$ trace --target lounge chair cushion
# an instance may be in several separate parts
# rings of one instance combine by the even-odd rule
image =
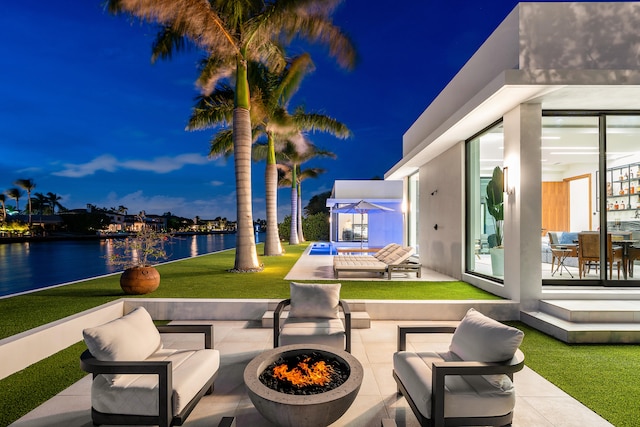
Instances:
[[[471,308],[462,320],[453,335],[449,350],[456,354],[464,361],[495,362],[509,361],[514,355],[523,340],[524,333],[518,329],[505,325],[482,314]]]
[[[290,289],[291,306],[290,311],[289,318],[319,318],[338,319],[338,311],[341,283],[329,284],[315,284],[291,282]]]
[[[465,417],[496,416],[506,414],[513,410],[515,403],[515,389],[510,379],[505,374],[501,387],[497,387],[483,376],[460,376],[452,375],[445,378],[445,406],[444,411],[445,417]],[[432,364],[437,361],[460,361],[459,357],[451,352],[418,352],[403,351],[393,354],[394,371],[405,387],[421,414],[431,419],[432,373]]]
[[[280,346],[296,344],[314,344],[331,346],[340,349],[344,349],[345,345],[345,330],[342,320],[338,318],[333,319],[321,318],[293,318],[289,317],[283,325],[279,337]]]
[[[120,376],[114,381],[110,381],[103,375],[98,375],[92,383],[92,407],[101,413],[116,414],[157,415],[159,410],[158,375],[149,375],[125,374]],[[174,415],[180,413],[204,385],[211,375],[219,369],[220,361],[219,351],[211,349],[189,350],[160,349],[145,361],[172,361],[173,394],[172,401]]]

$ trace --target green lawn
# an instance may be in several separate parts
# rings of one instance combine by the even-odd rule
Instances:
[[[165,264],[157,267],[161,275],[161,284],[157,291],[140,297],[149,298],[227,298],[231,299],[254,298],[287,298],[289,294],[289,282],[283,279],[295,263],[307,245],[303,244],[296,246],[285,246],[286,254],[276,257],[261,257],[265,267],[263,272],[242,274],[227,272],[234,264],[235,251],[231,250]],[[0,311],[4,320],[0,324],[0,338],[4,338],[123,297],[119,284],[118,274],[0,300]],[[341,297],[348,299],[400,299],[405,300],[438,299],[495,299],[499,298],[463,282],[399,282],[377,281],[351,281],[339,280],[342,284]],[[259,245],[259,254],[263,246]]]
[[[640,410],[634,399],[640,395],[640,382],[633,380],[640,369],[640,345],[567,345],[517,322],[509,322],[525,331],[525,338],[522,346],[527,365],[617,426],[635,426],[640,418]],[[238,274],[226,272],[233,265],[234,250],[162,265],[158,267],[162,277],[160,289],[144,298],[287,298],[289,293],[288,282],[283,279],[307,245],[287,246],[285,256],[261,258],[266,267],[262,273]],[[1,300],[0,309],[3,321],[0,325],[0,337],[6,337],[122,297],[117,275]],[[79,369],[78,358],[84,347],[84,343],[78,343],[28,368],[0,381],[0,425],[7,425],[86,375]],[[351,281],[339,280],[342,284],[341,296],[346,299],[462,300],[467,299],[496,299],[498,298],[463,282],[415,282]]]

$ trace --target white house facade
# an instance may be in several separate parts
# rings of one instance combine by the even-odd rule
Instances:
[[[417,248],[423,266],[471,283],[496,294],[520,302],[522,310],[535,309],[540,299],[640,299],[640,268],[634,278],[633,265],[640,262],[640,47],[640,2],[566,3],[520,3],[506,18],[403,136],[403,158],[385,174],[385,180],[403,180],[406,207],[405,230],[406,241]],[[495,168],[504,173],[499,194],[487,193]],[[503,198],[503,218],[493,218],[499,199]],[[587,250],[594,240],[597,250],[588,257]]]

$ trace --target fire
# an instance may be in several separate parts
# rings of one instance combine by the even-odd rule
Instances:
[[[333,368],[325,363],[325,361],[318,361],[310,367],[308,363],[310,359],[309,356],[297,364],[297,366],[290,370],[287,364],[281,364],[273,368],[273,374],[276,379],[289,381],[293,385],[297,387],[303,387],[313,385],[323,386],[331,381],[331,375],[333,372]]]

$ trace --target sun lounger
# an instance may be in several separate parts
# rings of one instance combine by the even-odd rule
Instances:
[[[395,244],[390,244],[373,255],[342,255],[334,256],[333,263],[334,277],[338,279],[340,271],[384,273],[388,273],[388,277],[390,280],[392,271],[408,271],[415,272],[420,277],[420,264],[416,263],[407,263],[408,259],[412,256],[415,250],[411,247],[405,247]]]

